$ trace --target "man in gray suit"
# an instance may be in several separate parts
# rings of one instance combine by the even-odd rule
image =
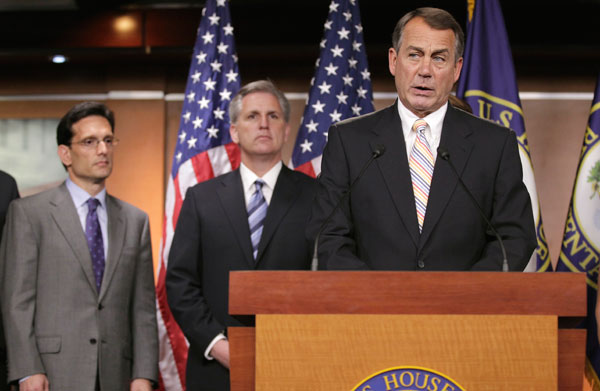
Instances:
[[[0,253],[0,269],[3,273],[2,302],[9,363],[9,381],[18,382],[21,391],[93,391],[150,390],[157,381],[158,346],[150,237],[147,215],[136,208],[107,194],[104,181],[111,174],[114,148],[118,141],[114,136],[114,115],[105,105],[87,102],[75,106],[62,118],[57,129],[58,154],[68,173],[68,179],[59,187],[13,202],[9,208]]]

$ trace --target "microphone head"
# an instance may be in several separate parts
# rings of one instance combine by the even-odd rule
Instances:
[[[438,154],[438,156],[444,160],[449,160],[450,156],[449,151],[443,146],[439,146],[437,150]]]
[[[383,155],[384,154],[386,149],[384,145],[383,144],[380,144],[376,145],[374,150],[373,151],[373,157],[376,158],[377,158]]]

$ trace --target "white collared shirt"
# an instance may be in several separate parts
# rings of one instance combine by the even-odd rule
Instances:
[[[268,206],[271,200],[278,176],[282,168],[282,162],[280,161],[272,167],[268,172],[264,174],[261,178],[265,183],[262,187],[262,193]],[[240,167],[240,174],[244,191],[245,205],[247,206],[252,196],[256,190],[255,181],[260,178],[241,162]]]
[[[66,186],[70,194],[75,206],[84,232],[85,232],[86,220],[88,212],[87,200],[92,197],[92,196],[68,178],[66,180]],[[97,213],[102,235],[105,260],[107,260],[108,243],[107,226],[106,192],[106,189],[103,189],[93,197],[99,200],[100,204],[97,209]]]
[[[447,111],[448,102],[437,110],[422,118],[427,122],[428,126],[424,133],[433,155],[435,163],[437,156],[437,148],[439,147],[444,119]],[[399,98],[398,100],[398,110],[402,125],[402,129],[406,146],[407,159],[410,159],[410,155],[416,138],[416,132],[412,131],[412,127],[415,121],[419,118],[402,104]]]

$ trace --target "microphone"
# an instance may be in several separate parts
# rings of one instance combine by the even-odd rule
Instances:
[[[350,195],[355,185],[360,179],[363,175],[366,170],[371,164],[374,160],[382,156],[385,152],[385,146],[381,144],[378,144],[373,151],[371,156],[364,165],[356,178],[354,179],[349,188],[339,199],[334,208],[321,225],[315,238],[315,241],[313,249],[313,255],[311,265],[311,270],[316,271],[318,267],[318,245],[319,239],[326,225],[331,219],[346,197]]]
[[[502,250],[503,257],[502,272],[508,272],[509,270],[506,251],[502,238],[487,217],[471,192],[463,181],[450,159],[450,154],[448,150],[444,146],[439,146],[437,151],[440,158],[447,161],[458,180],[462,187],[468,195],[471,200],[490,229],[496,237]]]

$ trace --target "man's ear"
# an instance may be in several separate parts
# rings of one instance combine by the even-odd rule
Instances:
[[[71,166],[72,162],[71,153],[71,149],[67,146],[63,144],[62,144],[58,146],[57,153],[63,165],[67,167]]]
[[[234,143],[239,144],[239,139],[237,130],[235,124],[231,124],[230,127],[230,135]]]

